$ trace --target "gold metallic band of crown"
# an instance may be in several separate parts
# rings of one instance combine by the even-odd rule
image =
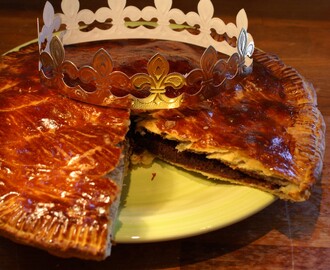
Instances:
[[[138,73],[129,77],[124,72],[118,71],[114,71],[113,61],[109,53],[103,49],[99,49],[95,55],[91,65],[85,66],[79,68],[72,62],[65,59],[65,49],[59,38],[55,35],[50,44],[50,52],[43,51],[40,55],[42,82],[48,86],[55,88],[61,93],[71,98],[88,103],[104,106],[129,108],[145,110],[164,109],[176,108],[180,106],[185,96],[190,94],[178,91],[185,86],[193,86],[197,81],[201,88],[192,95],[208,93],[207,99],[218,94],[223,84],[241,74],[246,73],[244,63],[245,54],[247,48],[245,48],[246,31],[243,28],[237,43],[242,48],[228,59],[217,59],[217,51],[211,46],[206,49],[200,59],[200,68],[194,69],[185,75],[175,72],[170,72],[168,60],[158,52],[148,61],[147,68],[148,73]],[[137,92],[142,89],[149,92],[148,96],[141,98],[129,93],[134,91]],[[176,89],[177,96],[173,97],[168,97],[167,92],[169,88]],[[117,95],[112,92],[113,87],[129,94]],[[84,85],[93,85],[96,90],[90,91],[84,90]],[[75,80],[75,83],[70,85],[69,80]],[[211,67],[207,69],[204,67]]]

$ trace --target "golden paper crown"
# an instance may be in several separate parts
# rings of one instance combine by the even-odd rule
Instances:
[[[252,66],[252,56],[254,49],[253,39],[247,32],[248,23],[246,14],[243,9],[237,14],[236,25],[231,23],[225,24],[221,19],[213,17],[214,9],[210,0],[201,0],[198,5],[198,13],[192,12],[185,14],[179,9],[172,8],[172,0],[155,0],[155,7],[148,6],[141,10],[133,6],[126,6],[126,0],[108,0],[108,7],[103,7],[94,12],[86,9],[80,10],[79,0],[63,0],[61,5],[63,13],[55,14],[53,6],[47,1],[44,9],[43,16],[44,26],[39,33],[40,71],[42,82],[48,86],[55,88],[61,93],[71,98],[97,105],[147,110],[176,108],[180,106],[185,96],[190,95],[183,90],[186,86],[194,86],[198,82],[199,90],[192,95],[202,95],[207,92],[216,95],[220,90],[222,85],[238,76],[246,73]],[[204,52],[200,58],[200,67],[192,70],[185,75],[171,70],[168,60],[160,53],[155,52],[147,64],[147,73],[139,73],[129,76],[121,71],[114,71],[114,65],[110,54],[101,47],[94,56],[91,64],[79,67],[74,63],[74,59],[67,60],[65,56],[65,46],[69,45],[95,41],[116,39],[152,39],[177,41],[204,47]],[[219,41],[212,34],[213,28],[218,36],[226,36],[237,41],[233,47],[225,38]],[[141,91],[148,91],[148,95],[143,97],[132,94]],[[95,23],[107,24],[107,27],[89,27]],[[167,95],[168,89],[175,89],[176,96]],[[59,30],[60,26],[64,26],[65,30],[56,35],[55,32]],[[85,85],[93,85],[93,91],[85,89]],[[219,53],[226,55],[227,59],[219,58]],[[74,84],[68,82],[74,80]],[[177,29],[195,30],[190,31]],[[206,97],[211,98],[209,93]]]

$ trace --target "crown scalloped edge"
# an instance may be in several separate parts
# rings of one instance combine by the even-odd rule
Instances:
[[[125,39],[151,39],[168,40],[182,42],[206,48],[200,62],[212,60],[217,51],[228,56],[227,60],[220,59],[212,63],[214,71],[218,66],[228,67],[234,63],[237,67],[234,73],[215,83],[211,78],[207,78],[207,85],[203,84],[202,88],[209,87],[217,88],[227,80],[232,79],[247,70],[251,70],[253,61],[252,56],[254,49],[253,37],[247,32],[248,20],[244,9],[240,10],[236,17],[236,25],[232,23],[226,24],[219,18],[214,17],[214,8],[211,0],[200,0],[197,7],[198,13],[192,12],[185,13],[178,9],[172,7],[172,0],[154,0],[155,7],[149,6],[142,9],[132,6],[126,6],[126,0],[108,0],[108,6],[99,8],[96,12],[86,9],[80,10],[79,0],[62,0],[61,7],[63,12],[55,14],[53,6],[47,1],[44,8],[43,15],[44,25],[40,31],[38,20],[38,39],[40,55],[40,61],[39,66],[42,82],[48,85],[57,87],[60,92],[72,98],[99,105],[121,107],[117,101],[121,99],[111,94],[111,86],[107,89],[97,89],[91,93],[86,91],[79,86],[69,87],[63,79],[63,73],[68,66],[79,73],[72,76],[82,73],[79,68],[69,61],[65,60],[65,45],[104,40]],[[150,85],[150,95],[143,99],[130,96],[130,103],[123,106],[140,109],[162,109],[179,107],[184,97],[184,93],[174,98],[167,98],[165,88],[169,85],[160,85],[156,83]],[[209,77],[208,71],[197,69],[187,74],[175,76],[167,70],[163,74],[165,79],[173,80],[170,86],[176,89],[188,84],[195,79],[196,75],[201,73]],[[129,85],[139,88],[134,82],[144,78],[154,79],[151,68],[151,74],[137,74],[129,78],[123,73],[110,70],[108,76],[118,76]],[[211,36],[211,29],[215,29],[218,35],[226,35],[230,38],[236,38],[236,46],[230,45],[226,40],[218,41]],[[112,67],[112,60],[108,52],[99,52],[94,57],[95,62],[104,61]],[[107,29],[94,28],[85,32],[81,27],[81,23],[86,27],[96,22],[103,24],[110,22],[111,26]],[[190,27],[198,26],[198,33],[191,33],[187,31],[175,31],[175,27]],[[166,60],[157,54],[147,64],[151,66],[156,58],[166,65]],[[47,65],[56,70],[53,75],[45,74],[44,69]],[[139,21],[149,22],[154,18],[158,20],[149,28]],[[65,30],[56,35],[61,25],[65,25]],[[127,18],[137,27],[128,27]],[[92,71],[98,74],[98,70],[91,66]],[[104,77],[101,83],[105,82],[110,78]],[[225,69],[220,71],[225,74]],[[199,93],[206,89],[200,89]]]

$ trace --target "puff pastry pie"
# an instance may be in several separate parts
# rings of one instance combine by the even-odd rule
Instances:
[[[314,89],[293,69],[282,63],[277,57],[257,50],[254,55],[253,73],[241,80],[235,81],[214,98],[198,104],[188,100],[186,106],[178,109],[154,111],[150,113],[99,107],[68,99],[40,85],[37,66],[39,52],[35,43],[3,57],[0,67],[0,234],[15,241],[44,249],[59,256],[100,260],[109,255],[112,229],[116,216],[123,177],[129,162],[128,141],[135,150],[135,159],[144,149],[160,158],[173,164],[203,174],[207,177],[250,186],[270,192],[284,199],[301,202],[309,197],[312,184],[320,177],[324,148],[324,121],[318,109]],[[116,56],[115,63],[128,74],[143,71],[147,61],[155,52],[153,48],[157,47],[171,63],[171,67],[182,73],[199,65],[199,58],[203,49],[178,43],[157,41],[129,43],[124,48],[119,41],[111,45],[112,55]],[[67,50],[68,55],[79,57],[81,62],[88,61],[100,44],[93,44]],[[135,124],[129,125],[133,117]]]

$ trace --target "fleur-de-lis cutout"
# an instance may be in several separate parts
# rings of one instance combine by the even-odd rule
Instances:
[[[70,79],[74,80],[79,79],[78,83],[81,88],[86,91],[90,92],[94,92],[93,97],[97,96],[101,98],[114,94],[113,91],[116,91],[115,95],[118,97],[126,96],[131,88],[130,80],[127,75],[119,71],[113,71],[113,62],[110,55],[107,51],[103,49],[99,49],[95,55],[91,66],[83,66],[79,69],[72,63],[68,61],[64,62],[62,66],[63,73],[67,74]],[[91,93],[89,96],[92,97]]]
[[[254,44],[252,40],[249,44],[248,41],[248,37],[246,29],[242,28],[238,37],[237,44],[237,49],[240,59],[242,59],[243,62],[246,56],[251,57],[252,57],[254,50]]]
[[[206,99],[214,96],[219,93],[219,88],[227,79],[231,79],[235,77],[238,71],[237,65],[238,59],[238,55],[236,54],[232,55],[227,61],[223,59],[218,60],[217,51],[211,46],[206,49],[201,58],[200,63],[201,68],[195,69],[188,74],[187,79],[187,84],[190,86],[200,86],[195,94],[202,94]]]
[[[162,102],[167,100],[166,93],[166,88],[170,87],[174,89],[179,89],[183,87],[185,83],[185,77],[179,73],[169,73],[169,64],[165,57],[159,54],[157,54],[149,60],[147,68],[148,74],[140,73],[134,75],[131,79],[132,84],[137,90],[141,90],[150,89],[150,93],[151,93],[145,101],[148,102]]]
[[[49,47],[49,53],[45,51],[42,52],[40,56],[40,61],[42,65],[42,69],[46,77],[50,78],[59,79],[63,77],[63,75],[61,72],[61,66],[64,61],[65,57],[65,52],[61,42],[57,36],[54,36],[50,42]]]
[[[65,60],[65,51],[63,45],[58,37],[56,35],[50,43],[50,53],[46,52],[42,52],[40,56],[40,60],[42,64],[42,69],[43,75],[48,81],[52,82],[52,86],[57,86],[62,93],[76,99],[98,104],[102,104],[105,99],[114,94],[113,91],[116,91],[115,96],[118,97],[123,97],[128,95],[131,88],[130,78],[125,74],[119,71],[113,71],[113,63],[111,58],[107,51],[100,49],[95,55],[91,66],[83,66],[80,68],[70,61]],[[70,87],[77,88],[75,91],[70,90]]]
[[[46,39],[47,41],[45,51],[49,51],[50,43],[52,39],[53,35],[53,32],[57,31],[59,28],[61,24],[61,20],[59,16],[54,14],[56,13],[55,12],[53,6],[47,1],[44,7],[43,14],[43,18],[44,24],[38,38],[39,49],[41,49],[41,43],[43,43]],[[38,21],[38,29],[39,27],[39,19]]]
[[[99,89],[106,90],[104,89],[108,89],[112,86],[111,85],[107,85],[107,79],[108,77],[111,73],[113,69],[113,63],[111,58],[109,54],[103,49],[99,49],[93,58],[92,65],[90,66],[84,66],[79,69],[79,79],[80,79],[82,83],[87,85],[93,83],[94,83],[96,88]]]
[[[96,72],[96,76],[95,80],[97,89],[103,90],[114,91],[116,88],[116,96],[120,97],[128,94],[131,87],[130,80],[128,76],[124,73],[119,71],[113,71],[113,62],[108,52],[104,49],[100,49],[96,54],[93,60],[92,66]]]
[[[61,5],[61,9],[62,7],[63,14],[61,17],[63,23],[67,25],[67,29],[69,30],[74,29],[79,29],[79,24],[80,22],[84,22],[86,24],[91,24],[94,20],[94,13],[91,11],[87,9],[80,10],[80,4],[79,0],[62,0]]]

